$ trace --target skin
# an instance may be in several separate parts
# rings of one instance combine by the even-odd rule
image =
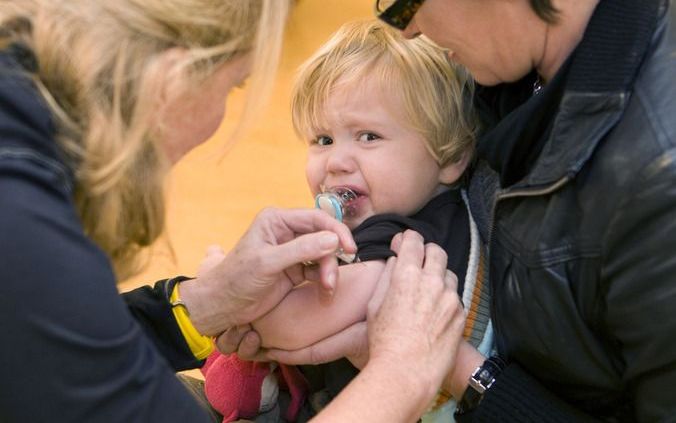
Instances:
[[[440,166],[427,148],[425,138],[407,126],[403,108],[397,97],[385,92],[375,80],[368,79],[356,85],[340,86],[323,107],[323,127],[314,129],[308,138],[308,151],[306,165],[306,176],[311,192],[315,195],[322,192],[322,188],[349,187],[359,196],[347,206],[352,211],[343,220],[353,230],[366,219],[377,214],[392,213],[411,216],[462,174],[466,166],[465,161]],[[253,323],[253,327],[260,336],[264,347],[291,350],[307,347],[354,324],[365,320],[367,307],[385,266],[384,259],[341,266],[340,278],[333,296],[329,298],[311,283],[293,290],[273,311]]]
[[[346,216],[344,221],[352,230],[367,218],[376,214],[393,213],[407,216],[415,213],[446,186],[456,181],[466,167],[465,163],[456,163],[440,166],[429,152],[424,138],[407,125],[403,107],[397,97],[384,92],[375,80],[370,78],[357,85],[337,90],[327,101],[323,109],[325,128],[315,128],[308,140],[308,152],[306,164],[306,178],[313,196],[322,192],[322,188],[347,187],[353,190],[359,197],[348,206],[352,212]]]
[[[439,45],[449,49],[449,58],[467,67],[477,82],[488,86],[519,80],[535,68],[546,81],[552,78],[579,42],[598,0],[577,0],[555,1],[554,5],[559,11],[559,21],[552,25],[540,19],[530,7],[528,0],[426,0],[403,33],[409,38],[423,34]]]
[[[202,144],[216,132],[225,115],[227,97],[234,88],[242,86],[250,73],[251,59],[249,55],[242,55],[224,63],[213,74],[196,87],[186,90],[183,80],[179,78],[172,78],[167,81],[163,101],[160,108],[161,121],[160,136],[166,153],[171,163],[175,163],[192,149]],[[167,53],[164,60],[168,68],[182,59],[188,53],[180,49],[176,49]],[[169,79],[172,73],[168,73]]]

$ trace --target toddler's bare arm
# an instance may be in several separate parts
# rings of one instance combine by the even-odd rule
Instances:
[[[336,333],[352,324],[365,319],[368,302],[374,290],[379,277],[385,266],[385,262],[380,259],[341,266],[339,270],[339,278],[333,296],[327,296],[315,283],[307,283],[294,289],[268,314],[253,322],[253,326],[260,336],[264,347],[290,350],[294,350],[305,347]]]

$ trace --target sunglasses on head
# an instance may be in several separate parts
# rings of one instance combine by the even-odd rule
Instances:
[[[417,11],[421,7],[425,0],[376,0],[376,12],[379,19],[392,26],[400,30],[404,30],[407,27]]]

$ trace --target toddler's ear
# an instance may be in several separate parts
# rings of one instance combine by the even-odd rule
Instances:
[[[471,152],[466,152],[461,159],[455,162],[450,162],[443,166],[442,167],[439,176],[439,182],[443,184],[448,185],[455,183],[462,176],[466,169],[470,161],[472,155]]]

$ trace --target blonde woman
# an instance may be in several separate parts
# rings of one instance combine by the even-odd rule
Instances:
[[[252,73],[252,98],[258,99],[268,85],[277,60],[288,3],[282,0],[26,0],[0,2],[0,270],[1,372],[0,420],[12,422],[47,421],[123,421],[200,422],[209,419],[174,377],[175,370],[197,367],[212,348],[211,336],[226,347],[241,341],[242,349],[253,343],[241,324],[256,319],[274,307],[293,285],[311,278],[330,290],[337,279],[336,249],[356,250],[348,229],[318,211],[270,210],[261,213],[232,252],[196,279],[172,278],[118,297],[115,282],[136,270],[138,250],[152,243],[163,230],[162,181],[171,164],[210,136],[222,118],[227,93]],[[421,403],[427,403],[454,359],[446,354],[462,321],[452,287],[444,278],[445,256],[437,247],[423,247],[414,234],[405,234],[400,245],[406,259],[390,262],[384,273],[392,288],[379,296],[382,307],[370,314],[370,362],[335,407],[320,418],[338,420],[354,412],[368,420],[392,421],[392,409],[400,419],[415,415]],[[409,293],[405,280],[412,277],[425,279],[430,290]],[[417,393],[404,396],[391,383],[404,384]],[[379,401],[389,401],[396,407],[379,407],[381,415],[369,409]],[[308,260],[319,261],[318,269],[310,271],[298,263]],[[398,360],[409,364],[392,368]]]

